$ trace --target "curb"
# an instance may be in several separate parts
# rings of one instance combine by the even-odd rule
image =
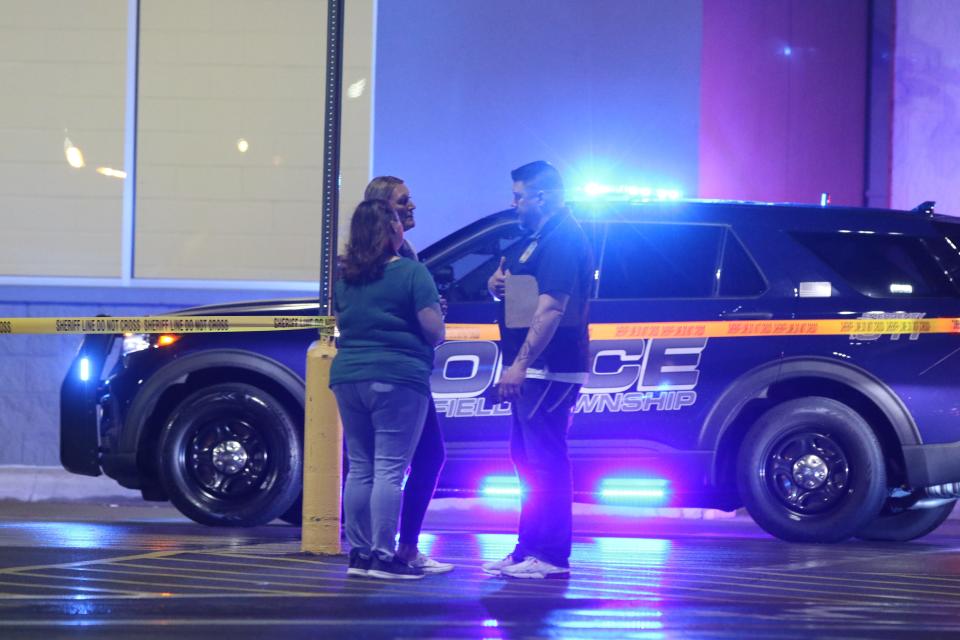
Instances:
[[[106,499],[142,500],[141,491],[123,488],[113,479],[105,476],[95,477],[82,476],[70,473],[60,467],[13,465],[0,465],[0,500],[11,500],[27,502],[54,501],[76,501]]]

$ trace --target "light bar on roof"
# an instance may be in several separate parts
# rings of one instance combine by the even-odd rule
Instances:
[[[682,198],[682,194],[678,189],[664,188],[656,188],[648,186],[632,185],[610,185],[594,182],[589,182],[577,190],[589,199],[605,199],[618,200],[631,199],[654,200],[678,200]]]

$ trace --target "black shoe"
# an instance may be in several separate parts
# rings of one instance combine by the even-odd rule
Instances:
[[[371,564],[371,557],[363,556],[358,549],[351,549],[349,556],[349,563],[347,571],[347,576],[364,577],[368,577]]]
[[[425,575],[421,568],[413,567],[394,556],[391,560],[385,561],[378,556],[374,556],[367,573],[368,577],[391,580],[411,580],[422,579]]]

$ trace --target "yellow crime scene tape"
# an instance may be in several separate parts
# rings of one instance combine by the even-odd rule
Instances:
[[[889,335],[950,334],[960,333],[960,318],[856,318],[851,319],[770,320],[624,323],[597,323],[589,325],[590,339],[595,340],[617,340],[696,337],[713,338],[738,337],[848,335],[856,336]],[[315,329],[326,335],[333,335],[336,320],[331,316],[178,316],[110,317],[0,318],[0,334],[108,334],[131,333],[219,333]],[[447,340],[500,340],[500,330],[497,324],[467,324],[451,323],[446,325]]]
[[[715,338],[736,337],[849,335],[853,336],[943,334],[960,333],[960,318],[853,318],[847,319],[765,320],[638,323],[611,323],[590,325],[590,339],[595,340],[610,340],[696,337]]]
[[[0,318],[0,334],[107,334],[130,333],[214,333],[313,329],[332,334],[336,322],[331,316],[159,316],[137,317],[104,317],[9,318]]]
[[[847,335],[856,336],[893,335],[948,334],[960,333],[960,318],[933,318],[927,319],[905,318],[856,318],[848,319],[776,320],[622,323],[595,323],[589,325],[590,340],[618,340],[697,337],[712,338],[738,337]],[[446,324],[447,340],[500,340],[500,330],[497,324]]]
[[[590,340],[618,340],[697,337],[714,338],[736,337],[849,335],[855,336],[940,334],[951,334],[960,333],[960,318],[933,318],[927,319],[905,318],[856,318],[850,319],[776,320],[622,323],[595,323],[589,325]],[[447,340],[499,340],[501,335],[497,324],[446,324]]]

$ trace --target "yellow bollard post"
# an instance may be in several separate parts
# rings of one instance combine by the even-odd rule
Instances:
[[[304,450],[303,507],[301,550],[306,553],[323,554],[341,554],[342,550],[340,541],[342,456],[343,447],[342,432],[335,397],[328,387],[331,364],[337,350],[327,338],[312,343],[307,354]]]

